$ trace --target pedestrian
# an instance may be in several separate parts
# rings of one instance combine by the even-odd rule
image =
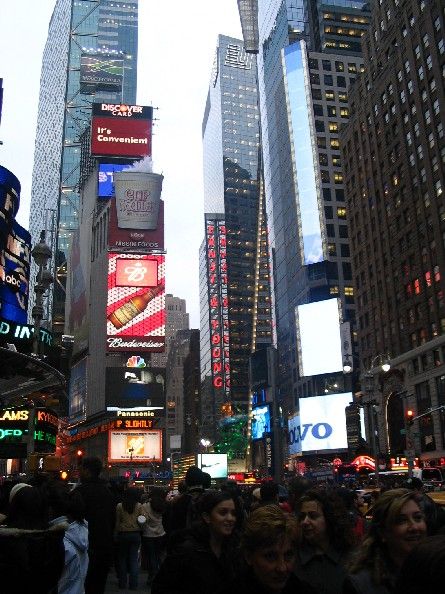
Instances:
[[[400,570],[395,590],[395,594],[413,594],[439,592],[444,589],[445,579],[445,535],[438,535],[427,538],[414,548],[412,552],[408,554]]]
[[[89,562],[87,576],[85,582],[85,594],[104,594],[108,573],[113,561],[113,539],[115,523],[115,516],[116,502],[106,482],[99,477],[102,471],[102,461],[96,457],[86,457],[82,460],[79,470],[81,484],[74,489],[82,496],[85,506],[85,518],[88,523],[89,541]]]
[[[209,490],[204,492],[196,503],[201,519],[190,528],[180,531],[175,534],[166,558],[152,584],[151,594],[215,594],[226,586],[235,574],[238,560],[234,530],[236,521],[236,509],[232,494],[226,491]]]
[[[118,584],[120,589],[125,589],[128,581],[130,590],[137,590],[138,586],[139,566],[139,552],[141,545],[141,532],[146,522],[146,518],[143,507],[139,500],[140,495],[138,488],[128,488],[124,493],[122,501],[117,504],[115,533],[117,541],[117,566]]]
[[[292,573],[296,559],[296,554],[299,538],[299,529],[297,519],[274,504],[260,507],[252,512],[245,524],[241,536],[241,550],[245,563],[232,581],[220,594],[310,594],[315,592],[312,587],[303,582]]]
[[[401,566],[409,554],[427,535],[427,527],[424,515],[420,507],[418,494],[408,489],[393,489],[382,493],[374,505],[372,517],[367,536],[349,564],[349,575],[344,585],[343,594],[392,594],[395,590],[395,585]]]
[[[63,570],[65,551],[63,542],[64,530],[61,526],[50,527],[48,523],[48,508],[46,499],[42,491],[25,483],[18,483],[12,487],[9,496],[9,509],[3,526],[0,527],[0,559],[1,591],[10,594],[24,594],[30,592],[34,594],[56,594],[58,582]]]
[[[321,594],[340,594],[346,574],[345,564],[355,543],[355,539],[349,517],[342,501],[334,491],[329,489],[315,489],[307,491],[300,499],[297,505],[297,515],[301,531],[301,544],[297,552],[297,558],[295,572],[300,579],[311,584]]]
[[[50,515],[50,526],[62,526],[65,530],[64,540],[65,556],[64,568],[58,584],[58,594],[84,594],[85,588],[85,582],[88,566],[88,525],[85,519],[85,505],[79,491],[70,492],[68,485],[62,482],[56,482],[49,485],[48,492]]]
[[[162,490],[158,488],[154,488],[149,495],[148,501],[142,504],[147,521],[144,526],[142,534],[142,549],[144,556],[147,561],[148,577],[148,582],[150,585],[159,570],[160,565],[164,557],[166,544],[166,535],[162,521],[162,517],[166,506],[165,495]]]
[[[195,502],[204,491],[204,485],[206,481],[204,474],[199,467],[192,465],[187,470],[185,477],[185,481],[186,491],[180,494],[169,502],[164,513],[163,522],[168,538],[176,531],[184,529],[191,526],[194,521],[198,519],[195,507]]]

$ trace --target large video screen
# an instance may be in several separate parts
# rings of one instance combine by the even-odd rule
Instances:
[[[203,472],[207,472],[211,477],[216,479],[221,478],[227,478],[228,472],[228,465],[227,454],[211,453],[205,453],[203,454],[198,454],[197,465]]]
[[[121,171],[128,167],[128,164],[118,164],[102,163],[99,165],[98,178],[98,198],[110,198],[115,196],[114,179],[114,173]]]
[[[137,430],[133,431],[109,431],[108,462],[118,462],[126,463],[133,462],[162,462],[162,430]]]
[[[128,359],[126,367],[110,367],[106,369],[106,402],[107,406],[114,406],[126,408],[152,406],[159,407],[165,407],[165,368],[159,368],[132,366],[128,366],[132,359],[138,359],[144,361],[142,357],[134,355]],[[159,411],[155,414],[158,416]]]
[[[300,416],[300,428],[299,433],[294,438],[295,446],[301,441],[302,452],[320,450],[333,450],[344,449],[348,448],[345,409],[353,400],[352,393],[338,393],[320,396],[304,398],[299,398]]]
[[[265,433],[270,433],[271,429],[271,425],[270,412],[269,405],[259,407],[252,409],[251,435],[252,439],[259,439],[263,437]]]
[[[165,345],[165,255],[109,253],[108,258],[107,340],[107,351],[152,351],[163,352]]]
[[[343,367],[341,342],[339,308],[339,300],[335,298],[297,306],[296,315],[300,377],[309,376],[342,371]]]

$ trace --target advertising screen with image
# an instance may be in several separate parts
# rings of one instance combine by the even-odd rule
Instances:
[[[202,454],[197,454],[197,465],[203,472],[207,472],[211,477],[216,479],[221,478],[227,478],[228,472],[228,465],[227,454],[211,453],[206,453]]]
[[[128,164],[111,164],[99,163],[98,180],[98,198],[110,198],[115,196],[114,179],[114,173],[128,168]]]
[[[294,437],[294,448],[300,443],[303,452],[313,451],[346,449],[348,447],[345,408],[353,401],[352,393],[348,392],[299,399],[300,415],[300,424]]]
[[[146,406],[165,407],[165,368],[145,367],[124,367],[108,367],[106,370],[106,385],[105,383],[106,402],[107,406],[114,406],[126,408]],[[160,410],[155,412],[157,417],[161,416],[162,411]],[[141,358],[137,356],[133,356],[128,360],[135,359]]]
[[[302,377],[343,371],[343,366],[340,328],[339,300],[335,298],[296,306],[297,343],[299,358],[299,370]]]
[[[108,260],[107,337],[107,345],[108,351],[152,351],[163,352],[165,345],[165,255],[135,254],[124,254],[108,253]]]
[[[108,462],[162,462],[162,430],[137,430],[133,431],[109,431],[108,456]]]
[[[262,406],[252,409],[252,413],[251,432],[252,439],[259,439],[263,437],[265,433],[270,433],[271,429],[271,425],[270,412],[269,405]]]

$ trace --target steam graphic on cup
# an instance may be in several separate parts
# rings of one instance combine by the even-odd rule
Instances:
[[[157,229],[163,178],[162,174],[154,173],[151,157],[147,157],[129,168],[119,172],[114,173],[117,219],[118,228],[125,229],[134,229],[153,230]]]

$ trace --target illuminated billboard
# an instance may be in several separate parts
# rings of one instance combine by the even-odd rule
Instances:
[[[320,180],[318,174],[317,147],[313,121],[306,45],[304,41],[300,41],[283,48],[283,64],[289,125],[291,131],[292,161],[294,182],[300,233],[300,242],[303,265],[313,264],[324,260],[322,235],[322,210],[319,197],[321,192]]]
[[[297,306],[296,311],[297,346],[298,350],[299,372],[301,377],[337,372],[343,371],[343,366],[340,328],[341,317],[340,312],[340,301],[336,298]]]
[[[115,57],[107,56],[103,54],[83,54],[81,57],[80,72],[80,89],[81,93],[102,90],[107,90],[116,92],[120,92],[122,88],[124,69],[124,61]]]
[[[69,389],[69,412],[70,422],[77,421],[85,419],[86,413],[87,383],[87,358],[85,358],[71,366]]]
[[[258,407],[252,409],[251,434],[252,439],[258,439],[263,438],[265,433],[270,433],[271,429],[271,422],[269,405]]]
[[[204,472],[210,474],[211,478],[218,479],[223,479],[227,478],[228,472],[228,459],[226,453],[204,453],[197,455],[197,466]]]
[[[230,362],[229,343],[230,345],[228,312],[229,304],[227,290],[227,275],[226,228],[224,220],[214,220],[206,219],[206,250],[208,289],[208,295],[211,349],[212,382],[216,395],[216,402],[220,403],[230,400],[231,391],[230,386]]]
[[[109,431],[108,452],[108,463],[151,462],[162,462],[162,430],[138,430],[133,431]]]
[[[13,221],[7,239],[6,246],[0,253],[0,315],[3,319],[20,324],[26,324],[27,320],[27,314],[29,286],[31,243],[31,234],[15,221]]]
[[[98,180],[98,198],[107,199],[115,196],[114,179],[114,173],[122,170],[128,168],[128,164],[111,164],[99,163]]]
[[[20,200],[20,192],[21,188],[20,183],[16,176],[6,168],[0,166],[0,253],[6,246],[7,238],[16,215],[18,211]]]
[[[94,103],[93,108],[91,130],[91,155],[97,157],[103,156],[124,157],[142,157],[151,156],[152,116],[152,108],[144,106],[134,106],[114,104]]]
[[[162,352],[165,346],[165,255],[109,253],[108,258],[107,336],[107,351],[130,351],[143,352],[149,351]],[[157,266],[157,279],[153,278],[153,265]]]
[[[289,447],[298,450],[300,444],[303,452],[319,450],[333,450],[344,449],[348,447],[345,410],[352,401],[352,393],[340,393],[299,399],[300,415],[300,423],[298,427],[293,419],[289,425]]]
[[[132,408],[152,406],[165,408],[165,368],[133,367],[128,366],[126,367],[115,367],[106,369],[106,405],[124,408]],[[164,415],[163,410],[157,410],[155,413],[157,417]],[[129,360],[138,358],[142,357],[133,356]]]

